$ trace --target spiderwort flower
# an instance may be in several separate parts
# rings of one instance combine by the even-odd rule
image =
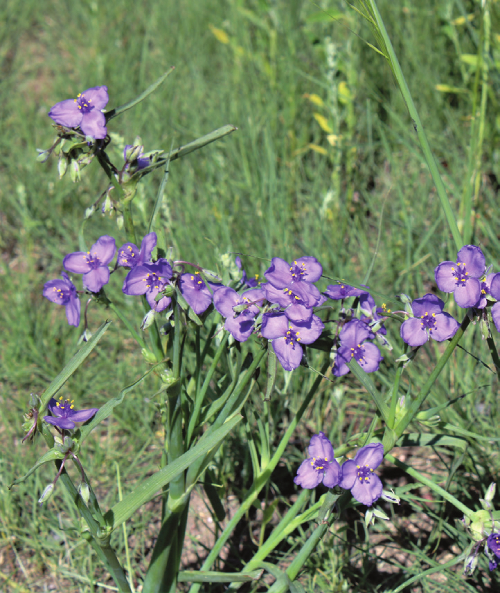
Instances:
[[[383,459],[384,452],[383,445],[379,443],[374,443],[361,448],[357,453],[354,459],[348,460],[343,463],[341,470],[341,478],[339,485],[341,488],[348,489],[356,500],[367,506],[370,506],[379,499],[382,494],[382,484],[378,476],[374,474],[374,470],[379,466]]]
[[[309,458],[302,462],[294,479],[294,483],[306,489],[313,489],[321,483],[331,489],[339,483],[340,475],[340,465],[335,459],[332,444],[323,432],[320,432],[312,437],[308,449]]]
[[[150,261],[152,252],[157,243],[157,236],[155,232],[151,232],[144,237],[141,243],[140,251],[134,243],[126,243],[118,250],[117,265],[130,268],[133,268],[146,262]]]
[[[305,295],[306,299],[305,301],[293,291],[294,286],[291,288],[278,289],[268,282],[260,285],[265,291],[267,300],[271,303],[275,303],[284,308],[285,315],[293,322],[302,323],[309,323],[313,314],[313,307],[321,306],[327,299],[317,291],[316,293],[310,292]]]
[[[488,536],[487,541],[487,545],[488,549],[492,552],[497,559],[500,559],[500,533],[493,533]],[[491,571],[498,567],[498,561],[490,556],[489,559],[489,570]]]
[[[449,261],[442,262],[435,269],[435,277],[438,287],[441,291],[449,293],[453,292],[457,304],[463,308],[473,307],[480,300],[481,294],[481,284],[480,279],[483,275],[485,271],[485,257],[480,248],[472,245],[465,245],[458,253],[456,263]]]
[[[113,259],[116,249],[115,238],[105,235],[98,239],[87,253],[83,252],[76,252],[66,255],[63,261],[63,265],[66,270],[74,273],[83,274],[83,285],[90,291],[94,293],[98,293],[104,285],[109,282],[110,273],[107,265]]]
[[[57,279],[46,282],[43,291],[43,296],[54,303],[65,306],[68,324],[78,327],[80,320],[80,302],[78,298],[76,288],[70,280],[66,272],[61,272],[62,280]]]
[[[155,299],[159,292],[163,291],[168,284],[173,274],[171,266],[166,259],[160,259],[155,263],[146,263],[137,266],[132,269],[125,278],[122,290],[125,294],[137,296],[145,294],[148,303],[155,311],[160,312],[167,308],[171,302],[171,298],[165,296],[156,302]]]
[[[459,327],[459,323],[449,314],[443,312],[444,302],[435,295],[427,294],[425,296],[414,300],[411,306],[415,317],[407,319],[401,326],[400,331],[401,338],[408,344],[413,347],[421,346],[427,341],[432,338],[440,342],[448,339],[454,336]]]
[[[180,291],[191,308],[197,315],[202,314],[208,308],[212,301],[212,294],[201,277],[199,271],[197,271],[193,274],[187,273],[181,275],[179,281],[179,287]]]
[[[355,288],[343,283],[339,282],[335,285],[328,285],[324,293],[327,297],[333,300],[343,300],[353,296],[360,296],[366,292],[365,290]]]
[[[293,293],[306,302],[309,294],[314,295],[315,299],[319,295],[319,291],[312,283],[320,279],[322,272],[322,265],[313,257],[307,256],[295,260],[291,265],[281,258],[272,258],[271,265],[264,275],[270,284],[279,289],[283,289],[287,288],[292,289]]]
[[[253,331],[255,318],[260,312],[258,306],[262,305],[266,295],[263,289],[253,289],[246,291],[240,295],[233,289],[229,287],[222,287],[215,291],[213,298],[214,306],[221,315],[226,318],[224,328],[231,333],[236,340],[242,342],[246,341],[250,336]],[[241,308],[242,305],[248,305],[238,314],[235,310],[236,307]]]
[[[365,372],[373,372],[378,369],[380,361],[383,359],[377,347],[370,342],[366,342],[372,333],[362,321],[355,319],[345,324],[339,335],[341,344],[337,352],[335,361],[332,371],[335,376],[339,377],[349,373],[349,368],[347,365],[353,358],[357,361]]]
[[[82,133],[96,139],[104,139],[107,134],[105,114],[102,111],[109,101],[107,86],[99,86],[93,87],[79,94],[76,99],[68,99],[58,103],[52,107],[48,114],[57,124],[70,128],[75,128],[80,127]]]
[[[47,422],[62,429],[73,429],[76,427],[75,422],[85,422],[97,413],[98,408],[93,408],[81,410],[74,410],[74,400],[64,399],[61,395],[58,400],[51,398],[47,407],[53,416],[44,416],[43,419]]]
[[[321,319],[314,314],[308,323],[298,323],[290,321],[283,312],[270,312],[263,315],[261,331],[263,337],[272,341],[272,345],[279,362],[286,371],[290,371],[296,368],[300,365],[303,355],[303,350],[301,344],[310,344],[319,338],[324,327]]]

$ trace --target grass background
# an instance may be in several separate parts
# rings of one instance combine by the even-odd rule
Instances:
[[[57,160],[35,163],[36,148],[49,148],[53,137],[47,111],[55,103],[94,85],[108,85],[111,109],[135,97],[173,64],[177,68],[156,94],[112,122],[109,129],[130,144],[139,133],[147,150],[181,145],[229,122],[239,127],[236,133],[172,164],[161,225],[176,256],[215,268],[223,251],[241,252],[248,273],[264,273],[268,258],[316,255],[327,276],[360,283],[375,259],[369,283],[375,294],[395,307],[394,296],[403,291],[414,298],[435,289],[433,267],[456,252],[404,104],[385,60],[366,44],[374,41],[364,20],[345,3],[286,0],[200,0],[130,2],[6,0],[0,9],[0,286],[0,588],[9,591],[95,591],[107,580],[88,547],[75,536],[77,517],[65,509],[62,487],[47,505],[37,506],[38,495],[54,475],[48,466],[9,493],[7,485],[31,466],[41,452],[40,443],[21,446],[21,425],[30,392],[40,393],[75,351],[79,333],[66,325],[64,314],[41,297],[43,283],[60,274],[62,255],[78,249],[78,231],[85,210],[106,187],[106,179],[96,165],[85,170],[80,184],[57,178]],[[413,2],[380,0],[379,4],[462,228],[461,200],[471,184],[467,163],[474,158],[479,190],[474,205],[474,239],[498,272],[499,253],[497,196],[500,176],[498,103],[500,46],[498,2],[489,2],[492,20],[491,49],[481,68],[476,59],[484,44],[480,1],[447,0]],[[443,525],[459,517],[442,503],[430,503],[419,490],[394,517],[393,528],[376,527],[387,565],[376,564],[382,553],[352,516],[337,536],[323,542],[300,579],[307,591],[391,591],[402,581],[459,550]],[[87,447],[83,457],[106,505],[117,500],[117,467],[124,490],[156,467],[160,448],[158,419],[146,386],[127,402]],[[371,420],[372,404],[351,378],[322,386],[273,487],[282,503],[293,497],[292,477],[310,434],[322,429],[339,443]],[[498,436],[497,376],[464,352],[458,352],[431,394],[430,406],[464,394],[464,399],[441,415],[444,421],[492,438]],[[96,355],[64,388],[83,406],[102,404],[143,373],[146,365],[117,321],[101,342]],[[422,471],[436,472],[465,503],[474,506],[500,467],[496,444],[472,442],[465,456],[451,451],[415,452],[428,460]],[[225,496],[242,497],[252,478],[242,433],[236,436],[217,477]],[[466,582],[457,570],[442,571],[442,581],[427,579],[412,586],[411,591],[496,591],[483,561],[475,577]],[[286,429],[286,416],[297,408],[312,379],[303,372],[286,387],[281,377],[272,416],[278,432]],[[153,534],[140,529],[154,522],[158,508],[151,504],[128,531],[137,583],[144,572]],[[408,370],[404,385],[410,395],[416,392],[441,347],[430,346]],[[160,180],[153,174],[136,202],[139,235],[143,232]],[[104,232],[125,241],[113,219],[94,217],[82,233],[88,246]],[[398,350],[398,327],[390,326],[396,353],[389,353],[376,381],[387,387]],[[463,345],[491,366],[477,326]],[[487,111],[478,109],[481,86],[476,79],[488,67]],[[473,115],[484,115],[484,135],[481,146]],[[301,545],[301,532],[272,561]],[[93,308],[91,322],[95,328],[108,314]],[[234,570],[241,550],[233,546]],[[113,543],[123,552],[123,536]],[[386,481],[401,479],[387,471]]]

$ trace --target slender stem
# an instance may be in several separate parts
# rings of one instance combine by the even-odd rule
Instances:
[[[470,517],[474,512],[448,492],[441,487],[432,480],[427,478],[406,464],[399,460],[389,453],[384,456],[389,462],[401,468],[408,474],[441,496],[451,504],[464,513],[465,516]]]
[[[133,337],[137,342],[141,348],[146,349],[146,344],[141,335],[137,332],[133,326],[114,303],[110,303],[109,306],[114,312],[117,316],[127,328]]]
[[[404,366],[404,362],[399,362],[396,372],[392,393],[391,404],[387,421],[387,424],[390,429],[394,429],[395,418],[395,414],[398,400],[399,390],[399,385],[402,373]],[[406,354],[408,348],[408,344],[404,344],[404,348],[403,353]]]
[[[438,196],[456,246],[457,252],[463,245],[463,241],[458,229],[454,214],[450,203],[430,146],[417,110],[414,103],[408,86],[379,11],[375,0],[366,0],[370,6],[377,30],[381,36],[384,43],[390,65],[400,89],[408,109],[410,116],[413,120],[414,124],[414,128],[416,132],[437,191]]]
[[[487,342],[493,362],[494,363],[497,374],[497,375],[500,379],[500,360],[496,346],[494,341],[492,337],[491,336],[487,338]]]

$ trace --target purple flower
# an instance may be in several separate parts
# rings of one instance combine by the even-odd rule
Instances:
[[[214,292],[213,300],[216,310],[226,319],[224,328],[229,331],[236,340],[242,342],[247,340],[253,331],[254,327],[254,319],[260,312],[259,308],[265,299],[265,292],[260,289],[255,289],[249,290],[239,295],[234,289],[227,287],[222,287]],[[243,309],[238,313],[234,308]]]
[[[312,489],[322,483],[329,488],[332,488],[339,483],[340,475],[340,466],[334,457],[334,450],[331,443],[322,431],[312,437],[308,449],[309,458],[302,462],[294,479],[294,483],[306,489]]]
[[[435,268],[435,277],[438,287],[441,291],[449,293],[453,292],[457,304],[463,308],[474,307],[481,297],[481,284],[480,279],[483,275],[485,271],[485,257],[480,248],[476,246],[466,245],[458,253],[456,263],[449,261],[442,262]]]
[[[374,300],[371,294],[365,291],[360,296],[359,302],[360,308],[364,313],[361,317],[361,321],[368,326],[370,325],[372,321],[377,322],[383,318],[378,313],[385,313],[384,308],[377,308]],[[375,332],[384,335],[388,334],[386,329],[383,325]],[[370,326],[369,328],[370,332],[370,339],[374,339],[375,335]]]
[[[301,298],[305,297],[304,293],[311,287],[317,290],[311,283],[319,280],[322,274],[322,265],[313,257],[307,256],[295,260],[291,265],[281,258],[272,258],[270,267],[264,274],[267,280],[275,287],[281,289],[293,287],[295,293]],[[302,287],[298,288],[300,283]]]
[[[132,162],[136,162],[135,170],[140,170],[150,165],[150,157],[143,157],[143,150],[141,150],[136,158]],[[127,161],[127,151],[132,148],[134,148],[134,145],[125,145],[123,156],[125,161]],[[128,169],[131,163],[129,163],[126,168]]]
[[[278,289],[268,282],[260,285],[266,291],[266,297],[269,302],[278,304],[285,309],[286,316],[292,321],[298,323],[306,323],[311,320],[313,313],[313,307],[323,304],[327,299],[311,284],[311,292],[302,292],[305,297],[305,301],[297,294],[293,290],[297,287],[293,284],[291,288]]]
[[[290,371],[296,368],[300,365],[303,355],[303,350],[301,344],[310,344],[319,338],[324,327],[322,321],[314,314],[308,323],[296,323],[289,320],[284,313],[278,312],[270,312],[263,315],[261,332],[263,337],[272,341],[273,348],[279,362],[285,370]]]
[[[80,302],[78,298],[76,288],[70,280],[66,272],[61,272],[62,280],[57,279],[46,282],[43,291],[43,296],[52,302],[66,307],[66,315],[68,324],[78,327],[80,320]]]
[[[455,334],[459,327],[459,323],[449,314],[443,312],[444,302],[435,295],[427,294],[423,297],[412,301],[412,309],[415,317],[407,319],[401,326],[400,331],[401,338],[408,344],[413,347],[421,346],[427,341],[432,338],[439,342],[449,339]]]
[[[367,291],[358,289],[339,282],[335,285],[328,285],[324,293],[327,297],[333,300],[343,300],[349,297],[356,296],[360,296]]]
[[[64,399],[61,395],[58,400],[51,398],[47,407],[53,416],[44,416],[43,418],[46,422],[63,429],[75,429],[75,422],[85,422],[97,413],[98,408],[94,408],[82,410],[74,410],[74,400]]]
[[[109,282],[110,273],[107,265],[113,258],[116,250],[115,239],[109,236],[104,235],[93,245],[89,252],[76,252],[66,255],[63,261],[63,266],[69,271],[74,273],[83,274],[83,285],[90,291],[96,293],[100,291],[102,287]]]
[[[373,372],[378,369],[380,361],[383,359],[377,347],[370,342],[364,342],[369,339],[371,333],[366,324],[359,320],[355,319],[346,323],[340,333],[340,337],[341,345],[338,349],[332,371],[335,376],[339,377],[348,373],[350,369],[347,365],[353,358],[356,360],[365,372]]]
[[[167,286],[173,274],[171,266],[166,259],[160,259],[155,263],[146,263],[137,266],[132,269],[125,278],[122,290],[125,294],[137,296],[145,294],[148,303],[155,311],[160,312],[167,308],[171,302],[171,298],[165,296],[156,302],[155,297]]]
[[[374,443],[361,448],[357,453],[354,459],[344,462],[341,469],[341,479],[339,483],[340,487],[351,490],[351,493],[356,500],[367,506],[371,506],[382,494],[382,484],[378,476],[373,473],[375,469],[379,466],[383,459],[384,452],[383,445],[379,443]]]
[[[141,247],[140,251],[134,243],[125,243],[118,251],[117,264],[124,267],[133,268],[146,262],[149,262],[153,250],[157,243],[157,236],[155,232],[151,232],[144,237],[141,243]]]
[[[496,558],[500,558],[500,533],[493,533],[488,536],[487,541],[487,546],[489,550],[493,553]],[[489,562],[489,570],[491,571],[495,569],[498,564],[497,560],[490,557]]]
[[[201,277],[198,271],[193,274],[187,273],[180,275],[179,287],[180,291],[191,308],[197,315],[202,314],[208,308],[212,301],[212,294]]]
[[[78,95],[76,99],[68,99],[58,103],[52,107],[48,114],[57,124],[70,128],[75,128],[80,127],[82,133],[96,139],[104,139],[107,134],[105,114],[101,111],[107,104],[109,99],[106,85],[91,88]]]

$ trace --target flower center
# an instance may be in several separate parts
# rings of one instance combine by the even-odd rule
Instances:
[[[468,278],[468,273],[464,264],[457,262],[457,268],[453,267],[451,268],[455,281],[456,279],[457,286],[465,284]]]
[[[326,458],[312,458],[311,463],[311,465],[315,471],[319,472],[325,470],[327,465],[328,465],[328,459]]]
[[[85,261],[91,268],[91,269],[95,269],[99,268],[102,264],[98,256],[97,255],[93,255],[89,252],[86,252],[88,253],[83,256]]]
[[[147,283],[146,285],[148,289],[153,289],[162,290],[165,283],[167,279],[159,275],[155,272],[146,274],[148,275],[142,280]]]
[[[361,365],[365,364],[364,357],[364,348],[359,344],[356,346],[351,348],[351,358],[355,358],[357,362]]]
[[[432,313],[430,316],[428,312],[425,312],[425,314],[421,316],[422,321],[421,322],[423,329],[428,329],[431,333],[436,327],[436,322],[435,318],[436,314]]]
[[[57,408],[62,412],[61,417],[66,418],[71,414],[71,412],[74,408],[74,400],[68,400],[70,399],[63,400],[63,396],[60,396],[58,401],[56,403]]]
[[[290,346],[295,347],[295,343],[299,343],[301,339],[300,336],[300,332],[294,332],[290,327],[284,337],[286,346]]]
[[[77,98],[73,101],[78,104],[77,105],[78,109],[84,114],[88,113],[94,109],[94,107],[91,103],[91,99],[87,100],[83,94],[78,94]]]
[[[193,288],[199,291],[200,290],[204,287],[204,283],[202,279],[199,277],[199,273],[198,271],[191,275],[190,278],[193,283],[194,283]]]
[[[357,465],[357,477],[360,483],[363,484],[369,484],[370,482],[370,478],[374,470],[367,465],[361,466]]]
[[[294,263],[290,268],[290,271],[294,282],[295,281],[299,281],[303,279],[303,277],[307,274],[307,270],[306,265],[303,261],[299,266],[295,260]]]

